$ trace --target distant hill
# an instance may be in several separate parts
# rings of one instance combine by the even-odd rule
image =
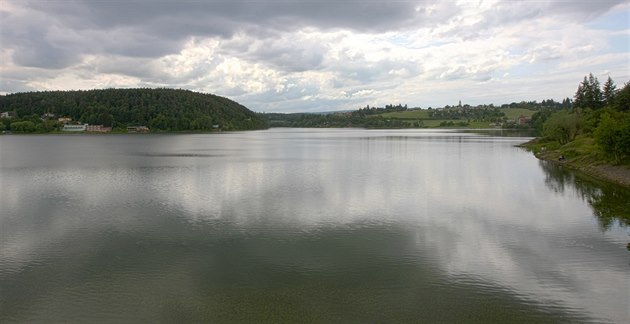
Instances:
[[[78,122],[123,128],[132,125],[147,125],[153,131],[208,131],[219,128],[223,130],[246,130],[267,128],[267,121],[237,102],[216,95],[200,93],[187,90],[165,89],[167,88],[153,89],[141,88],[139,89],[110,89],[79,91],[54,91],[19,93],[0,96],[0,112],[10,112],[14,120],[26,119],[41,116],[69,117]]]
[[[376,128],[421,128],[444,127],[471,128],[488,128],[492,127],[515,128],[531,128],[531,118],[538,111],[542,109],[560,109],[559,104],[554,106],[548,105],[542,105],[532,101],[526,105],[533,108],[509,108],[521,104],[505,105],[500,108],[492,105],[481,105],[474,107],[467,105],[433,109],[407,108],[407,105],[387,105],[383,107],[367,107],[356,110],[325,114],[309,113],[295,113],[289,114],[273,113],[261,114],[263,118],[267,119],[271,127],[353,127]]]

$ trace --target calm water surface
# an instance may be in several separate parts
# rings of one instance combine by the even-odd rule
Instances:
[[[630,193],[626,189],[595,183],[537,159],[515,146],[528,138],[446,131],[402,131],[273,129],[267,131],[202,135],[0,136],[0,322],[340,322],[630,322],[630,254],[626,247],[630,239]]]

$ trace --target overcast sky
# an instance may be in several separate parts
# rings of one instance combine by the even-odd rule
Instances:
[[[342,110],[401,103],[425,108],[456,104],[507,103],[515,101],[571,98],[583,76],[591,72],[603,82],[610,75],[619,86],[630,81],[629,0],[447,0],[386,1],[376,0],[20,0],[0,0],[0,93],[47,90],[146,87],[165,87],[180,88],[226,96],[258,112],[293,112]]]

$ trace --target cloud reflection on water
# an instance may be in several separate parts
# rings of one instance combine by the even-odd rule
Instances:
[[[300,244],[338,233],[360,233],[366,226],[403,236],[405,249],[401,254],[392,251],[391,258],[409,258],[415,265],[429,260],[453,281],[505,289],[524,299],[586,312],[594,317],[622,322],[629,317],[624,304],[630,288],[626,252],[622,249],[628,234],[615,224],[609,225],[605,234],[593,227],[593,213],[587,197],[553,189],[553,176],[528,153],[512,147],[518,140],[479,138],[471,134],[420,132],[376,132],[360,130],[290,132],[273,130],[266,132],[228,134],[221,136],[182,136],[165,141],[177,141],[177,146],[164,146],[164,137],[144,137],[143,149],[148,155],[117,159],[118,167],[84,166],[49,169],[42,166],[2,171],[2,242],[0,256],[11,262],[2,266],[4,274],[17,272],[52,249],[46,247],[77,237],[77,232],[100,233],[105,230],[137,236],[140,241],[164,235],[178,235],[146,222],[154,217],[155,221],[166,219],[176,229],[185,226],[209,231],[226,223],[229,230],[238,232],[237,240],[263,236],[246,251],[273,267],[286,268],[291,259],[273,252],[277,248]],[[116,152],[134,154],[138,148],[121,140]],[[211,157],[194,155],[200,146],[221,154]],[[308,268],[308,260],[295,255],[295,266]],[[574,188],[572,181],[563,181],[562,188]],[[268,238],[274,242],[268,249],[262,248]],[[331,245],[325,254],[340,247]]]

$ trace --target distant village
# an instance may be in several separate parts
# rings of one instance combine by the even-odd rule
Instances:
[[[84,123],[81,123],[77,121],[73,121],[70,117],[57,117],[51,113],[46,113],[40,116],[41,121],[52,120],[57,120],[62,126],[59,130],[66,132],[78,132],[101,133],[107,133],[112,131],[112,127],[106,127],[103,125],[92,125]],[[135,126],[128,126],[126,129],[128,133],[147,133],[151,130],[146,126],[140,125]],[[13,117],[12,112],[0,112],[0,119],[12,119]]]

